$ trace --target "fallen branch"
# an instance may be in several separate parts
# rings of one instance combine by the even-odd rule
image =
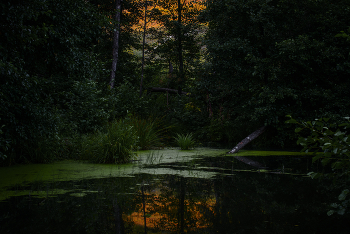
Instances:
[[[236,153],[246,145],[259,136],[265,131],[266,127],[265,125],[254,132],[249,135],[249,136],[244,139],[234,147],[231,151],[230,151],[226,153],[231,154]]]

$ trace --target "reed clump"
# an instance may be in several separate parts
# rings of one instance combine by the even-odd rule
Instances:
[[[86,159],[95,163],[124,163],[128,162],[133,159],[136,155],[135,151],[137,148],[138,138],[136,130],[125,120],[116,120],[111,123],[109,123],[105,131],[98,131],[93,134],[85,136],[85,137],[82,141],[82,159]]]
[[[195,143],[192,132],[188,134],[177,134],[176,138],[175,136],[175,141],[177,144],[181,149],[182,150],[188,150],[192,148],[194,148]]]

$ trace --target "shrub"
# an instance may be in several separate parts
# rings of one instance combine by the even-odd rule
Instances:
[[[294,131],[300,135],[297,143],[304,147],[303,152],[314,152],[313,162],[320,160],[324,166],[330,166],[333,172],[329,174],[317,173],[310,173],[311,177],[325,176],[323,175],[332,176],[341,176],[350,174],[350,139],[349,135],[350,123],[350,117],[345,117],[344,123],[338,124],[329,122],[329,118],[317,119],[313,121],[302,122],[300,123],[289,116],[291,119],[286,122],[300,125]]]

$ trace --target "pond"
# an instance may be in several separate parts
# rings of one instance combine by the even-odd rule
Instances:
[[[215,149],[198,149],[190,151],[181,151],[174,149],[138,152],[139,158],[132,163],[124,165],[102,165],[71,161],[64,161],[51,164],[20,165],[6,168],[0,168],[0,233],[150,233],[350,233],[348,216],[327,216],[330,204],[335,201],[341,190],[333,189],[331,182],[326,181],[312,180],[306,173],[317,169],[309,156],[294,152],[260,151],[243,151],[234,156],[224,154],[229,150]]]

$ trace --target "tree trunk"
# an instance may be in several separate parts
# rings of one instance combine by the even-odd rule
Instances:
[[[228,154],[236,153],[246,145],[259,136],[265,131],[266,127],[265,125],[254,132],[249,135],[249,136],[244,139],[239,143],[230,151],[229,150]]]
[[[113,89],[115,85],[115,76],[118,59],[119,44],[120,28],[121,9],[121,4],[122,0],[116,0],[116,12],[115,19],[117,22],[117,23],[114,34],[113,45],[113,59],[111,72],[110,83],[110,88]]]
[[[178,42],[178,50],[179,68],[179,82],[178,93],[181,94],[182,92],[182,88],[184,81],[184,70],[183,65],[182,46],[182,29],[181,31],[182,25],[182,7],[181,0],[178,0],[178,28],[177,32]]]
[[[169,59],[169,71],[168,75],[167,88],[169,87],[169,84],[172,79],[173,67],[171,62]],[[167,107],[169,107],[169,94],[167,90]]]
[[[140,91],[140,97],[142,96],[143,88],[144,69],[144,60],[145,54],[144,56],[145,44],[146,31],[147,19],[147,6],[148,2],[146,1],[145,0],[145,5],[144,22],[144,28],[143,35],[142,52],[142,67],[141,74]]]

